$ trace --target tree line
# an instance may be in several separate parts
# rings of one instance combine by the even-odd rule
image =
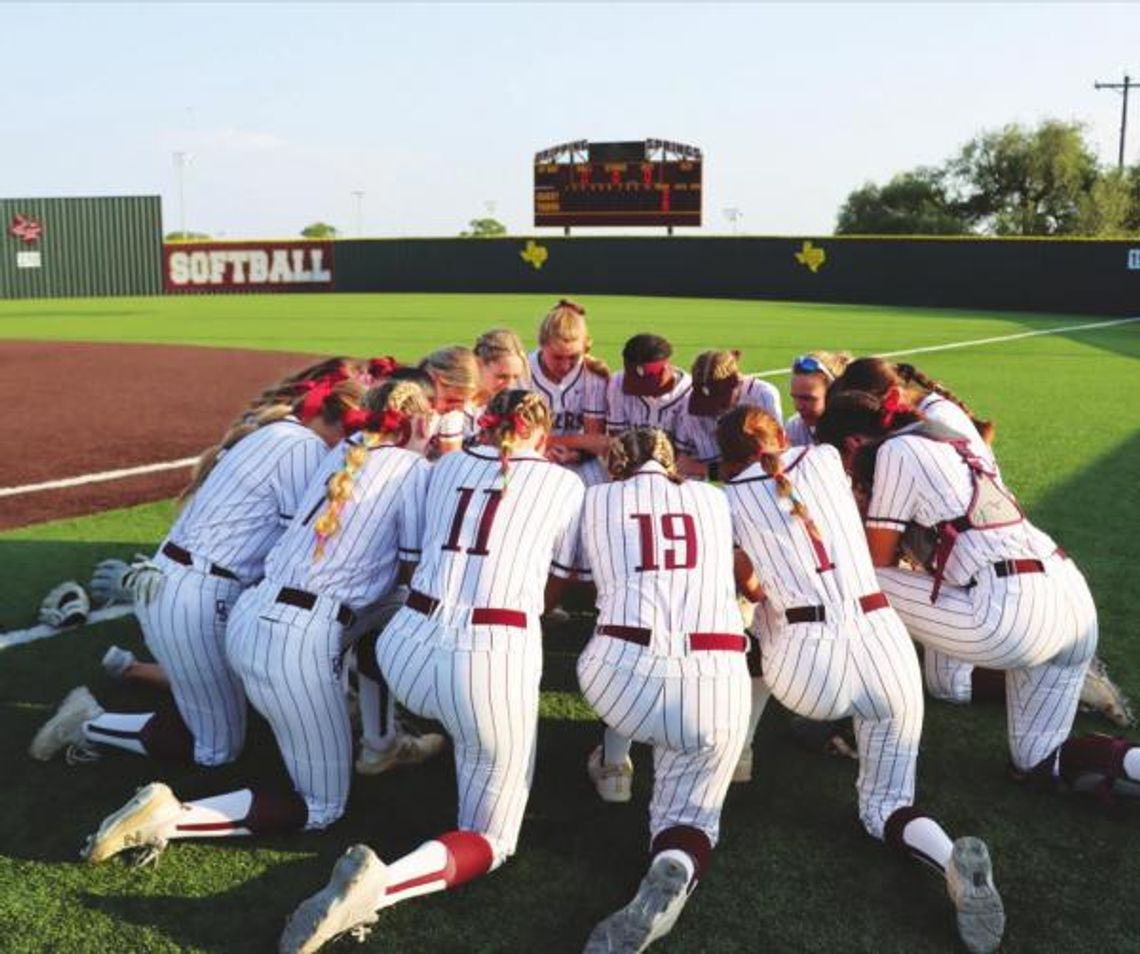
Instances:
[[[838,213],[835,234],[891,234],[1108,237],[1140,234],[1140,164],[1122,169],[1101,166],[1087,140],[1084,124],[1050,119],[1031,129],[1015,124],[979,134],[939,166],[922,166],[896,175],[883,186],[869,182],[849,194]]]

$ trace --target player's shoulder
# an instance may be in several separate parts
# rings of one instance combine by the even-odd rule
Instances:
[[[748,375],[744,379],[748,393],[757,394],[762,394],[768,396],[779,396],[779,390],[770,382],[756,375]]]

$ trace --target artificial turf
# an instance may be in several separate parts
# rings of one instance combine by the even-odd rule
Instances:
[[[114,861],[93,869],[74,860],[85,836],[139,784],[162,777],[185,799],[284,775],[266,728],[255,721],[248,752],[237,764],[206,772],[116,754],[87,767],[32,763],[24,753],[34,729],[72,685],[85,681],[110,705],[139,711],[161,701],[107,683],[97,661],[111,641],[142,651],[135,623],[124,619],[0,653],[0,762],[6,770],[0,829],[0,949],[93,951],[271,950],[288,910],[321,884],[344,846],[364,840],[389,859],[452,823],[455,775],[446,761],[390,776],[357,780],[346,818],[325,833],[223,843],[177,843],[154,870],[133,871]],[[853,762],[804,754],[783,732],[786,714],[772,703],[756,740],[756,781],[730,791],[714,866],[661,951],[957,951],[952,914],[936,878],[897,859],[862,833],[855,816]],[[1131,605],[1140,530],[1140,324],[1130,324],[932,352],[913,359],[999,425],[996,448],[1006,478],[1037,523],[1063,543],[1088,576],[1101,613],[1102,655],[1126,691],[1140,697],[1140,649]],[[598,804],[582,770],[597,729],[575,691],[572,661],[586,634],[573,626],[549,632],[536,779],[517,856],[500,871],[453,894],[417,900],[383,913],[366,951],[579,951],[594,921],[629,898],[643,870],[651,770],[647,752],[636,750],[635,802],[619,807]],[[1005,951],[1140,950],[1140,920],[1131,897],[1140,879],[1140,805],[1108,817],[1090,801],[1031,795],[1007,781],[1004,711],[929,703],[919,770],[919,803],[955,833],[981,834],[991,845],[1009,918]],[[0,338],[164,342],[413,358],[443,343],[468,342],[488,326],[513,326],[529,341],[548,300],[542,296],[257,296],[0,303]],[[785,368],[793,355],[818,346],[872,354],[1081,324],[1071,317],[750,302],[596,297],[584,299],[598,352],[613,364],[625,337],[643,330],[668,336],[682,365],[703,347],[739,347],[748,370]],[[71,575],[83,579],[99,558],[150,548],[165,532],[173,507],[162,503],[0,533],[0,628],[32,624],[36,602],[49,585]],[[1081,715],[1079,728],[1105,730],[1106,724]]]

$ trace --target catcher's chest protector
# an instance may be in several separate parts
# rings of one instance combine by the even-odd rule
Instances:
[[[971,451],[967,440],[942,438],[916,431],[912,434],[952,446],[968,468],[973,488],[970,502],[963,516],[941,522],[934,528],[937,534],[931,568],[934,579],[930,603],[936,602],[949,558],[959,535],[968,530],[988,530],[1017,524],[1024,520],[1024,514],[1013,495],[998,483],[995,472],[990,469],[985,462]]]

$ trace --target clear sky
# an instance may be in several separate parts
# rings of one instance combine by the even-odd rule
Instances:
[[[848,191],[918,164],[938,164],[980,130],[1052,117],[1084,121],[1102,162],[1115,163],[1120,111],[1119,94],[1093,90],[1094,80],[1119,82],[1125,71],[1140,79],[1140,5],[1087,3],[698,4],[694,3],[334,3],[64,4],[0,2],[0,195],[11,197],[160,193],[167,231],[180,225],[175,152],[191,155],[185,178],[186,227],[226,237],[294,235],[308,223],[324,219],[355,235],[358,191],[365,235],[453,235],[490,208],[515,233],[531,233],[533,152],[562,141],[661,138],[695,144],[705,153],[704,233],[726,232],[725,207],[741,209],[740,230],[760,234],[828,233]],[[1128,162],[1140,162],[1140,95],[1134,97]]]

